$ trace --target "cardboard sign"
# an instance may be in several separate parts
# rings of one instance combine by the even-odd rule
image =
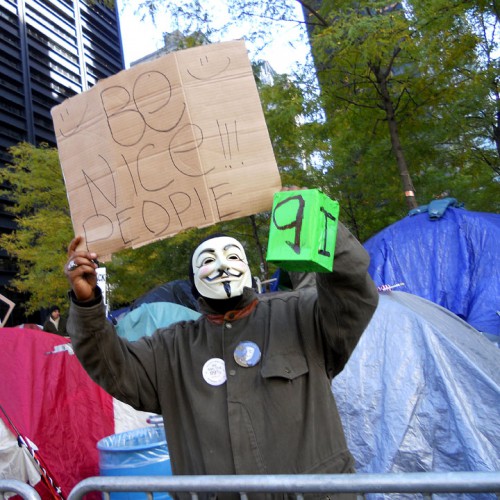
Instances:
[[[193,227],[202,227],[271,209],[273,193],[280,189],[281,183],[248,55],[243,40],[197,47],[172,53],[151,61],[140,64],[100,82],[90,90],[66,100],[51,110],[75,234],[84,235],[88,249],[97,252],[103,262],[120,249],[141,246]]]
[[[339,206],[338,202],[332,200],[316,189],[307,190],[289,191],[276,193],[274,197],[266,260],[278,264],[281,268],[291,271],[328,272],[333,269],[334,254],[338,224]]]
[[[0,327],[4,327],[13,310],[15,306],[15,303],[6,297],[1,294],[0,295],[0,303],[2,303],[2,308],[1,308],[3,311],[3,304],[7,305],[7,310],[4,315],[2,319],[0,316]]]

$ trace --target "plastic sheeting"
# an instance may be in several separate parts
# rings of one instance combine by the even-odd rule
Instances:
[[[196,320],[200,315],[200,313],[189,308],[176,304],[168,302],[153,302],[151,303],[143,303],[138,308],[134,309],[119,319],[116,328],[119,335],[130,340],[136,340],[146,335],[150,335],[158,328],[166,326],[179,321],[190,320]]]
[[[440,219],[432,220],[427,213],[407,217],[388,227],[367,241],[364,245],[372,258],[369,271],[377,286],[404,284],[399,290],[411,293],[432,301],[448,309],[482,332],[500,336],[500,214],[473,212],[449,206]]]
[[[41,479],[38,467],[25,447],[20,447],[16,438],[9,430],[0,418],[0,479],[9,478],[15,478],[34,487]]]
[[[148,427],[109,436],[98,442],[100,473],[104,476],[159,476],[172,475],[170,457],[163,426],[159,427]],[[110,500],[146,500],[146,494],[141,492],[130,493],[111,493]],[[153,500],[171,500],[171,496],[166,493],[157,493],[152,494]]]
[[[332,386],[336,398],[349,446],[355,458],[358,472],[372,473],[438,471],[500,471],[500,349],[494,348],[491,342],[465,322],[445,309],[420,297],[402,292],[381,293],[379,307],[344,370],[334,380]]]
[[[138,475],[133,471],[124,474],[122,469],[133,469],[150,466],[150,471],[152,475],[161,471],[167,472],[167,469],[161,466],[157,470],[154,465],[161,462],[169,462],[170,458],[165,435],[164,427],[147,427],[112,435],[102,439],[96,444],[100,454],[99,461],[101,473],[104,471],[122,471],[121,475]],[[111,472],[105,475],[113,475]],[[171,472],[169,465],[168,470]]]

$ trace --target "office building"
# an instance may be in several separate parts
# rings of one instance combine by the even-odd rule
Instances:
[[[65,99],[90,88],[99,80],[115,74],[124,68],[124,63],[117,7],[106,7],[102,1],[74,0],[0,0],[0,169],[9,162],[8,147],[24,141],[37,145],[43,142],[56,147],[56,142],[50,112],[51,108]],[[6,286],[15,274],[15,266],[10,257],[0,248],[0,293],[17,302],[11,291],[6,291]],[[10,203],[7,198],[0,199],[0,233],[9,232],[14,229],[14,221],[6,209]],[[15,324],[16,309],[13,314]]]

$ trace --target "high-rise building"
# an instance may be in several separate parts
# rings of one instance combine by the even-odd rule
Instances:
[[[50,111],[52,107],[65,99],[90,88],[98,81],[124,69],[124,62],[117,6],[108,8],[103,1],[96,0],[0,0],[0,169],[9,162],[7,148],[23,141],[38,145],[43,142],[55,147],[56,143]],[[0,293],[17,302],[11,291],[6,292],[6,286],[15,273],[15,266],[10,257],[0,247]],[[14,230],[14,221],[5,208],[9,206],[9,198],[0,198],[0,234]],[[13,311],[13,320],[16,325],[16,310]]]

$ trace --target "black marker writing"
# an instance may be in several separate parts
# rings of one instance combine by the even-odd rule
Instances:
[[[328,220],[335,222],[336,218],[330,213],[325,210],[324,207],[320,207],[320,211],[324,214],[325,218],[324,232],[323,245],[323,249],[319,249],[318,252],[319,254],[328,257],[330,257],[332,253],[326,250],[327,246],[328,224]]]
[[[286,242],[298,256],[301,251],[300,245],[305,203],[304,198],[300,195],[296,195],[285,199],[275,205],[272,215],[272,221],[278,230],[286,230],[295,228],[295,235],[293,243],[289,241]],[[289,224],[279,225],[276,220],[276,214],[279,208],[296,200],[298,203],[295,219],[291,222]]]

